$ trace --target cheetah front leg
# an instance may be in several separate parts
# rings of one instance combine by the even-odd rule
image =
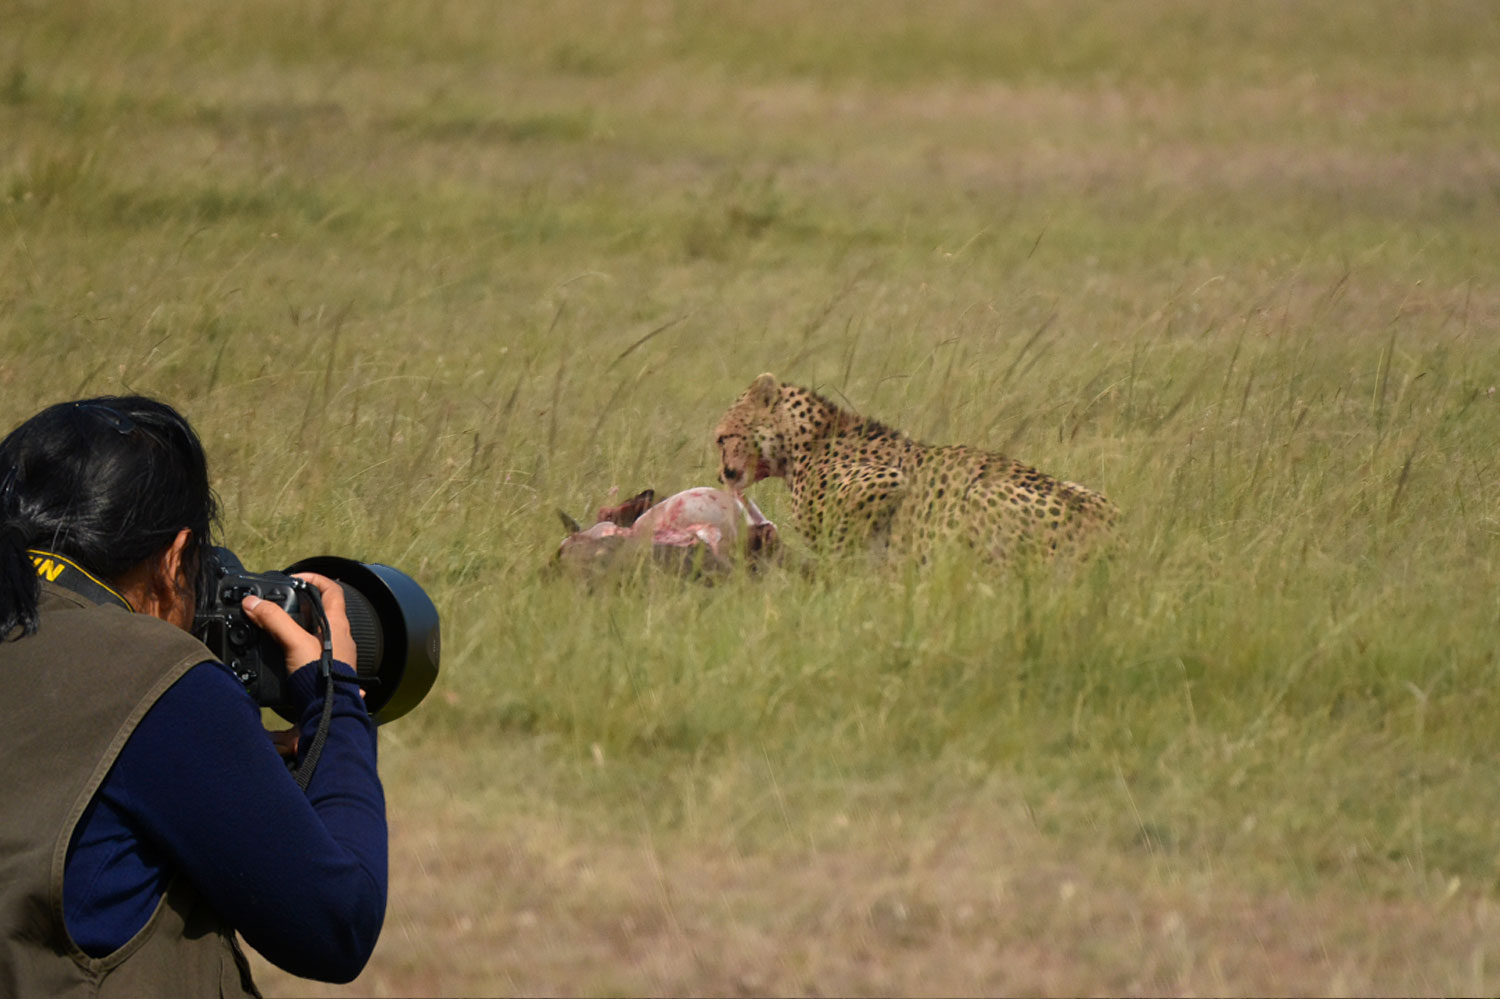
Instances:
[[[904,484],[899,472],[892,470],[888,473],[864,477],[856,476],[827,484],[818,494],[805,497],[799,505],[797,520],[804,534],[814,546],[829,554],[868,548],[883,549],[889,545],[892,525],[904,494]]]

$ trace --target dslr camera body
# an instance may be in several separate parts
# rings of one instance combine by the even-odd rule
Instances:
[[[342,590],[356,650],[355,670],[372,718],[382,724],[408,712],[424,698],[436,680],[440,655],[440,625],[437,610],[429,597],[412,578],[392,567],[335,556],[322,556],[300,560],[282,571],[249,572],[230,550],[216,547],[212,552],[212,581],[195,621],[194,633],[240,680],[257,703],[293,722],[284,651],[275,638],[252,623],[240,605],[249,594],[277,604],[308,631],[318,636],[324,616],[319,588],[291,574],[312,571],[336,580]]]

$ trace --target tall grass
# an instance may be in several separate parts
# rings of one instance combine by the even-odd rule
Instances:
[[[372,968],[369,991],[1492,991],[1486,929],[1499,873],[1489,746],[1496,721],[1499,21],[1486,4],[11,4],[0,41],[0,421],[10,426],[49,401],[89,392],[146,391],[181,405],[203,431],[226,510],[226,538],[254,568],[326,550],[400,565],[429,587],[445,617],[444,671],[434,695],[385,734],[384,751],[397,832],[425,844],[450,826],[513,837],[524,815],[544,830],[536,862],[566,885],[588,885],[596,910],[665,920],[665,954],[692,933],[690,870],[735,911],[718,945],[702,942],[681,974],[588,951],[575,978],[526,978],[524,954],[502,968],[437,944],[446,923],[522,903],[468,895],[480,868],[405,882],[431,909],[396,895],[401,934]],[[706,437],[720,411],[761,371],[780,374],[929,440],[1000,448],[1104,491],[1126,511],[1111,553],[1084,565],[999,575],[953,560],[921,568],[861,561],[790,568],[701,587],[642,570],[587,587],[544,571],[558,540],[557,507],[586,515],[613,494],[711,483],[715,460]],[[868,871],[875,886],[890,852],[931,877],[929,904],[974,954],[986,953],[953,916],[995,861],[975,837],[1027,843],[1039,866],[1067,865],[1063,885],[1110,881],[1185,912],[1206,937],[1187,949],[1089,943],[1088,920],[1057,915],[1068,972],[945,963],[916,923],[887,939],[891,898],[874,889],[849,931],[833,894],[805,899],[789,930],[781,907],[803,882],[837,893],[794,858]],[[1251,899],[1249,910],[1290,894],[1310,920],[1368,941],[1319,964],[1286,939],[1267,968],[1239,962],[1208,901],[1195,909],[1178,890]],[[798,952],[809,924],[842,955],[870,931],[931,976],[896,962],[872,979],[807,958],[736,986],[703,952]],[[645,838],[654,874],[615,892],[557,872],[569,850],[602,857]],[[1414,954],[1397,933],[1360,936],[1336,915],[1382,899],[1448,942]],[[755,495],[796,550],[778,482]],[[566,900],[552,915],[587,939],[590,903]],[[745,891],[733,865],[766,863],[767,897]],[[1053,879],[1019,904],[1055,904]]]

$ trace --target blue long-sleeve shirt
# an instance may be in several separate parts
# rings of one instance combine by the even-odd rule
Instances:
[[[185,875],[225,921],[270,962],[300,977],[343,982],[356,977],[373,950],[384,916],[387,888],[387,833],[384,798],[376,769],[376,731],[354,683],[336,683],[334,714],[325,746],[306,793],[299,789],[265,733],[258,707],[227,668],[210,660],[191,669],[155,703],[132,734],[76,828],[65,862],[64,917],[69,932],[85,952],[98,958],[119,948],[146,924],[173,875]],[[289,690],[299,710],[300,752],[311,744],[325,698],[316,666],[293,672]],[[334,672],[353,677],[350,667],[336,662]]]

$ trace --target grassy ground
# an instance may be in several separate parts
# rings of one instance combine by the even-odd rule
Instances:
[[[1494,993],[1500,986],[1500,794],[1492,770],[1500,714],[1496,467],[1500,371],[1500,13],[1483,3],[1146,3],[554,4],[0,2],[0,424],[76,394],[137,389],[177,402],[203,431],[226,508],[226,538],[253,568],[327,550],[400,565],[427,585],[445,616],[444,674],[426,704],[382,733],[394,844],[391,907],[380,948],[353,991],[372,994],[581,993]],[[1000,577],[949,563],[918,571],[856,563],[700,587],[639,573],[590,590],[542,572],[561,533],[555,507],[584,515],[620,491],[712,483],[709,431],[723,408],[762,370],[820,389],[928,441],[986,444],[1107,492],[1126,512],[1118,551],[1087,566]],[[754,494],[771,518],[785,517],[785,490],[768,482]],[[261,965],[270,994],[319,990]]]

